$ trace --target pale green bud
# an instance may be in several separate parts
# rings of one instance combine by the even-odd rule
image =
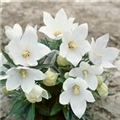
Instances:
[[[102,98],[104,98],[108,96],[108,87],[104,82],[102,85],[97,88],[97,90],[99,94]]]
[[[55,73],[49,70],[48,69],[45,73],[46,77],[47,76],[43,81],[43,83],[47,86],[54,86],[56,84],[57,76],[58,76],[57,73]]]
[[[70,64],[69,60],[68,62],[67,59],[62,57],[63,56],[58,56],[57,59],[57,64],[61,66],[66,66]]]
[[[66,72],[64,75],[64,76],[66,79],[70,77],[69,74],[69,72]]]
[[[3,87],[2,88],[2,93],[3,95],[7,95],[11,92],[7,90],[5,86]]]
[[[101,86],[103,83],[103,77],[101,76],[97,76],[98,84],[98,86]]]

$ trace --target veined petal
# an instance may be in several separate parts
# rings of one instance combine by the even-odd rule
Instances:
[[[72,38],[76,43],[80,43],[81,41],[85,40],[88,34],[88,25],[85,23],[80,25],[73,31],[73,35]]]
[[[49,38],[54,39],[55,39],[54,30],[53,30],[48,27],[44,26],[40,28],[39,31],[40,32],[41,32],[47,35]]]
[[[60,54],[59,52],[60,56],[65,57],[67,56],[68,49],[69,49],[67,44],[62,43],[60,46]]]
[[[67,79],[66,79],[63,85],[63,88],[65,91],[69,89],[74,86],[75,82],[73,78],[69,78]]]
[[[51,28],[54,27],[55,21],[52,16],[48,13],[47,12],[43,12],[43,17],[44,15],[43,20],[45,25],[51,27]]]
[[[33,88],[35,84],[35,82],[32,78],[28,77],[27,78],[22,80],[21,86],[23,91],[28,94],[29,92],[30,94],[30,92]]]
[[[80,97],[79,99],[79,96],[74,96],[76,97],[73,97],[70,103],[72,110],[77,117],[80,118],[82,117],[85,112],[86,108],[86,103],[85,99],[84,99]]]
[[[60,96],[59,100],[60,104],[65,105],[69,103],[71,99],[73,94],[72,94],[71,90],[69,90],[62,92],[60,95]]]
[[[20,86],[22,81],[21,80],[19,76],[15,75],[10,75],[12,76],[9,76],[6,82],[6,88],[9,92],[9,90],[13,90],[19,87]]]
[[[21,38],[22,34],[23,34],[21,26],[19,24],[15,24],[13,28],[13,32],[15,33],[13,33],[15,37],[20,38]]]
[[[73,68],[69,73],[70,76],[83,78],[83,74],[80,68]]]
[[[100,37],[96,40],[96,50],[100,50],[106,47],[109,40],[109,34],[106,34]]]
[[[30,74],[33,76],[34,80],[42,80],[46,78],[46,75],[44,74],[42,74],[44,73],[36,69],[29,69]]]
[[[82,58],[82,57],[77,50],[73,50],[69,49],[68,50],[67,54],[66,59],[70,62],[75,66],[77,66],[80,61]],[[73,60],[73,58],[74,58],[74,59]]]
[[[84,92],[85,101],[86,100],[89,102],[94,102],[95,100],[91,92],[87,90]]]
[[[55,21],[60,24],[61,24],[67,21],[67,16],[63,8],[61,9],[57,12],[57,13],[55,17]]]
[[[83,78],[85,79],[87,83],[89,88],[92,90],[96,90],[96,89],[98,85],[98,81],[96,75],[88,73],[88,77],[87,78]]]
[[[115,68],[117,66],[115,66],[111,63],[107,61],[103,61],[101,66],[105,68]]]
[[[11,27],[7,26],[5,26],[5,33],[7,37],[11,40],[14,38],[13,31],[13,29]]]
[[[104,49],[102,54],[103,56],[103,61],[107,61],[112,62],[117,58],[120,51],[120,50],[117,49],[112,47],[106,47],[108,48]]]

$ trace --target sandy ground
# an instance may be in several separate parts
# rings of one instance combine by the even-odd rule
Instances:
[[[24,29],[27,24],[30,24],[34,26],[37,24],[38,28],[43,25],[43,11],[46,11],[50,13],[54,16],[57,11],[61,8],[64,8],[69,17],[74,17],[76,18],[75,22],[84,23],[88,23],[89,27],[89,31],[88,40],[91,40],[91,36],[96,38],[109,32],[110,36],[109,46],[113,46],[120,49],[120,2],[106,2],[102,3],[94,2],[84,2],[79,3],[79,2],[75,3],[69,2],[70,3],[63,2],[59,3],[51,2],[52,3],[44,2],[21,2],[23,3],[17,2],[13,2],[11,3],[6,3],[2,4],[3,9],[2,10],[2,21],[1,28],[2,26],[2,31],[0,35],[1,40],[0,43],[4,46],[8,40],[5,35],[4,32],[4,26],[7,25],[13,26],[15,23],[19,23]],[[105,100],[101,100],[96,103],[95,106],[96,111],[95,112],[95,120],[120,120],[120,73],[115,70],[111,69],[111,74],[108,79],[107,82],[109,86],[109,91],[115,93],[113,92],[117,93],[113,96],[109,97]],[[2,120],[10,120],[10,118],[5,118],[5,117],[9,110],[9,104],[8,99],[4,96],[0,95],[2,107],[1,112],[0,110]],[[38,33],[39,37],[43,37],[43,34]],[[15,120],[12,117],[11,120]]]

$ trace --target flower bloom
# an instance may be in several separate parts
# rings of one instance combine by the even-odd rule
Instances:
[[[72,78],[68,78],[63,84],[63,86],[64,92],[61,93],[59,101],[62,105],[65,105],[70,103],[70,105],[75,115],[79,118],[81,118],[83,115],[86,109],[86,101],[90,102],[94,102],[95,100],[92,94],[88,89],[87,91],[87,84],[83,79],[79,78],[74,79]]]
[[[68,19],[66,14],[64,10],[65,9],[60,9],[57,13],[55,17],[55,19],[53,19],[53,18],[49,13],[45,12],[44,13],[44,17],[43,19],[45,25],[47,25],[42,27],[38,30],[41,32],[47,35],[49,38],[58,40],[62,38],[63,33],[68,32],[66,31],[71,31],[73,27],[73,30],[76,25],[73,26],[73,24],[74,18],[70,18]]]
[[[79,26],[72,32],[67,32],[63,34],[62,40],[62,44],[60,46],[60,56],[61,56],[65,58],[75,66],[77,66],[80,61],[81,60],[83,55],[89,51],[90,51],[91,47],[89,43],[86,39],[88,32],[88,28],[87,24],[83,24]]]
[[[34,28],[30,26],[29,26],[27,27],[26,28],[25,33],[23,35],[21,39],[16,40],[16,38],[10,42],[7,46],[7,48],[9,52],[9,54],[13,60],[16,65],[20,65],[18,64],[25,66],[36,66],[38,64],[37,61],[38,60],[40,59],[47,54],[50,53],[50,49],[46,46],[42,44],[37,42],[37,38],[38,40],[36,32]]]
[[[98,67],[94,65],[90,66],[87,62],[82,62],[81,61],[80,66],[81,67],[73,68],[69,73],[70,76],[83,78],[87,83],[89,88],[93,90],[95,90],[97,88],[98,84],[97,76],[95,75],[101,75],[103,71],[102,67]]]
[[[105,68],[110,68],[115,67],[112,63],[117,57],[119,53],[119,50],[115,48],[111,47],[107,47],[106,49],[107,44],[109,40],[109,34],[106,34],[102,36],[97,39],[96,42],[93,40],[92,39],[91,48],[92,46],[90,53],[90,59],[94,64],[99,65],[100,65]]]
[[[12,29],[10,26],[5,26],[5,33],[7,37],[11,40],[15,38],[19,38],[19,40],[22,36],[23,31],[22,30],[21,26],[19,24],[15,24]]]
[[[10,91],[11,90],[17,89],[20,85],[22,89],[25,93],[29,93],[33,88],[35,83],[35,80],[42,80],[46,78],[46,75],[41,72],[41,71],[34,69],[26,67],[19,67],[15,68],[12,68],[7,71],[8,78],[6,82],[6,89]]]
[[[42,98],[48,99],[48,95],[47,91],[38,85],[35,85],[32,90],[31,90],[29,94],[26,93],[25,95],[28,101],[32,103],[38,102],[42,101]]]

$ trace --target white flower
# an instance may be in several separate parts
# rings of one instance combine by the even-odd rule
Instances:
[[[5,33],[7,37],[11,40],[15,38],[21,38],[22,34],[22,29],[20,25],[19,24],[15,24],[12,29],[10,26],[5,26]]]
[[[36,66],[38,64],[37,61],[50,52],[50,49],[46,46],[42,44],[37,42],[37,38],[38,40],[37,35],[35,29],[33,27],[29,26],[30,27],[26,27],[25,33],[23,35],[21,39],[17,40],[16,39],[11,41],[8,45],[7,48],[9,52],[9,54],[12,58],[16,65],[20,65],[19,64],[21,65],[28,66]]]
[[[47,91],[38,85],[35,85],[33,89],[31,90],[29,94],[26,93],[25,95],[28,101],[32,103],[38,102],[42,101],[42,97],[46,99],[48,99],[48,95]]]
[[[86,109],[86,101],[89,102],[94,102],[95,100],[91,92],[87,90],[87,84],[83,79],[79,78],[74,79],[72,78],[68,78],[63,84],[63,86],[64,92],[61,93],[59,101],[62,105],[65,105],[70,103],[70,105],[75,115],[79,118],[81,118],[84,113]]]
[[[88,32],[88,28],[87,24],[83,24],[79,26],[72,32],[67,32],[63,34],[62,43],[60,46],[60,56],[64,57],[75,66],[77,66],[77,65],[80,61],[81,60],[83,55],[89,51],[90,51],[91,47],[89,43],[86,39]]]
[[[97,39],[96,41],[96,43],[93,39],[91,45],[92,48],[90,54],[90,59],[94,64],[99,65],[100,65],[105,68],[110,68],[115,67],[112,63],[117,57],[119,53],[119,50],[115,48],[111,47],[107,47],[106,49],[107,44],[109,40],[109,34],[106,34],[102,36]]]
[[[89,88],[93,90],[95,90],[97,88],[98,84],[97,76],[95,75],[101,75],[103,71],[103,68],[102,67],[98,67],[94,65],[90,66],[87,62],[82,62],[81,64],[80,62],[80,67],[74,68],[69,72],[69,74],[70,76],[83,78],[87,83]]]
[[[44,17],[43,19],[45,25],[47,25],[42,27],[38,30],[41,32],[47,35],[49,38],[58,40],[62,38],[63,33],[68,32],[66,31],[70,31],[72,30],[72,26],[74,19],[75,18],[70,18],[68,19],[66,14],[64,10],[65,9],[60,9],[57,13],[55,17],[55,19],[53,19],[53,18],[49,13],[45,12],[44,13]]]
[[[8,78],[6,82],[6,89],[8,90],[12,90],[17,89],[20,85],[22,89],[25,93],[29,93],[33,88],[35,83],[35,80],[42,80],[46,78],[46,74],[45,76],[41,71],[34,69],[26,67],[19,67],[15,68],[12,68],[7,71]]]
[[[116,63],[117,68],[120,72],[120,61],[119,59]]]

